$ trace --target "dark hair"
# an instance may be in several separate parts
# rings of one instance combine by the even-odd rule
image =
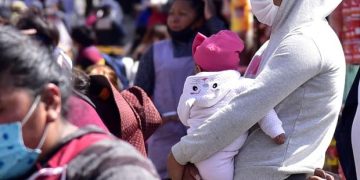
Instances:
[[[94,44],[95,44],[96,36],[94,31],[90,28],[86,26],[77,26],[72,29],[71,34],[72,39],[78,43],[82,46],[85,47],[90,46]]]
[[[195,19],[197,20],[204,19],[205,19],[204,14],[204,12],[205,4],[203,0],[183,0],[181,1],[185,1],[189,3],[190,3],[190,7],[194,8],[193,9],[197,14]],[[174,2],[178,0],[173,0],[171,6],[170,4],[170,8]]]
[[[197,14],[197,17],[195,18],[200,19],[205,19],[204,14],[204,12],[205,4],[203,0],[187,0],[190,4],[191,2],[191,7],[193,7],[193,8]]]
[[[35,29],[36,30],[35,34],[28,34],[43,45],[47,47],[51,47],[53,48],[57,46],[59,42],[60,37],[58,29],[56,28],[54,24],[47,21],[46,21],[44,17],[31,11],[28,11],[28,12],[21,16],[21,17],[18,22],[17,21],[16,27],[21,30]]]
[[[60,87],[62,104],[62,115],[66,118],[66,103],[68,98],[71,93],[71,87],[70,74],[63,71],[54,58],[49,50],[41,46],[37,43],[34,43],[32,39],[11,27],[4,26],[0,28],[0,78],[1,82],[9,82],[9,86],[27,89],[35,95],[40,94],[44,86],[48,83],[53,83]]]
[[[76,68],[73,68],[72,76],[73,80],[73,86],[74,90],[82,94],[87,96],[88,95],[88,91],[90,86],[90,77],[84,71],[80,69],[75,67]]]

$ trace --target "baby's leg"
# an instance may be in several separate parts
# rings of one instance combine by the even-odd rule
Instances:
[[[237,153],[236,152],[232,152],[220,151],[209,158],[205,160],[195,164],[199,171],[202,178],[202,179],[207,180],[231,180],[233,179],[234,167],[234,157]]]
[[[246,139],[247,135],[247,133],[238,138],[231,144],[223,149],[223,150],[216,153],[212,156],[205,160],[195,164],[199,170],[202,179],[207,180],[231,180],[233,179],[234,171],[234,156],[237,155],[240,148],[242,146]]]

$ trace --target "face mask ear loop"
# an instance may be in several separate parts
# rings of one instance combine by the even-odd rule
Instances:
[[[36,96],[36,97],[28,112],[25,116],[21,123],[22,125],[22,126],[27,123],[27,122],[30,118],[33,113],[37,107],[41,99],[41,96],[40,95]]]
[[[41,148],[43,145],[46,139],[47,135],[47,133],[49,125],[46,125],[45,130],[44,128],[43,134],[37,147],[35,148],[37,149],[41,149]]]
[[[22,122],[22,125],[26,124],[30,118],[33,113],[36,109],[40,102],[41,98],[41,97],[39,94],[35,99],[27,114],[25,116]],[[45,141],[48,128],[48,125],[47,125],[44,130],[42,137],[40,140],[40,141],[36,149],[40,149],[43,145]]]

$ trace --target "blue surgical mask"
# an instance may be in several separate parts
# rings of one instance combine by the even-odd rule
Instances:
[[[0,124],[0,179],[11,179],[24,174],[28,172],[34,165],[41,152],[40,148],[41,148],[44,142],[47,128],[45,128],[43,135],[36,149],[30,149],[25,146],[22,135],[22,126],[28,121],[40,102],[41,96],[37,96],[34,101],[28,112],[22,121],[4,124]]]

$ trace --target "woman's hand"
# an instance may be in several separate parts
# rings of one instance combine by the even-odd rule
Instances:
[[[338,176],[338,175],[328,172],[325,171],[319,168],[317,168],[316,170],[315,168],[314,175],[308,178],[307,180],[336,180],[341,179]]]
[[[199,172],[195,165],[191,163],[188,163],[185,167],[185,168],[182,179],[185,180],[201,180],[201,177]]]
[[[174,157],[172,153],[171,151],[168,157],[167,163],[167,167],[169,175],[169,177],[173,180],[182,180],[184,172],[185,167],[177,162]]]

